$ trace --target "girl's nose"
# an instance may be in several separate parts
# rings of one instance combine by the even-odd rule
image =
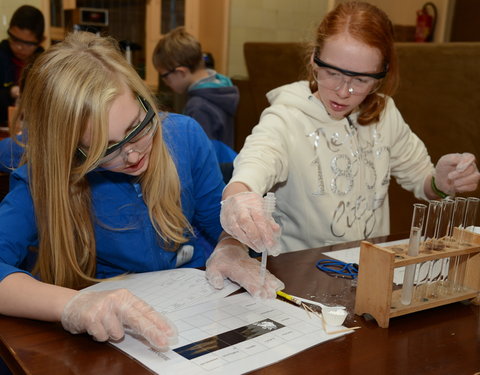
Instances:
[[[336,91],[338,96],[342,98],[345,98],[350,97],[353,91],[354,90],[350,87],[351,79],[344,79],[340,85],[340,86],[337,87]]]

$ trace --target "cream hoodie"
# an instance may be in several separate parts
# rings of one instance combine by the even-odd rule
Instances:
[[[425,178],[435,170],[423,142],[409,129],[390,97],[379,122],[368,126],[356,124],[357,114],[353,113],[347,118],[338,121],[330,118],[321,102],[313,96],[306,81],[285,85],[266,94],[271,106],[265,109],[234,163],[234,173],[230,183],[236,181],[245,183],[254,191],[262,195],[269,191],[276,193],[278,218],[282,226],[282,252],[286,252],[389,234],[388,188],[391,175],[402,187],[414,193],[417,198],[426,199],[423,188]]]

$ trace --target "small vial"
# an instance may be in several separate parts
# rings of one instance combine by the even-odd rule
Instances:
[[[456,246],[460,246],[463,232],[458,232],[454,233],[454,228],[464,229],[463,224],[465,215],[465,211],[467,199],[462,197],[456,197],[454,202],[454,206],[450,231],[450,237],[452,240],[452,244],[455,244]],[[455,256],[451,261],[453,262],[452,279],[449,280],[449,292],[453,291],[459,283],[459,272],[458,272],[460,265],[460,256]]]

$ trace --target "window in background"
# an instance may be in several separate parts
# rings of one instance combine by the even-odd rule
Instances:
[[[161,33],[164,34],[168,33],[171,30],[179,26],[185,26],[185,0],[163,0],[161,3]]]

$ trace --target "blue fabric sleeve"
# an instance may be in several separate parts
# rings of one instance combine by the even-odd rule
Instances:
[[[24,151],[23,147],[22,147],[10,138],[6,138],[0,141],[0,172],[9,173],[18,166],[19,163]]]
[[[30,193],[26,176],[27,167],[24,166],[13,172],[10,178],[10,191],[0,204],[0,282],[5,277],[14,272],[24,272],[23,267],[29,253],[29,247],[36,247],[38,246],[36,225],[32,199]]]
[[[219,163],[233,163],[234,160],[238,154],[231,148],[224,143],[218,140],[212,139],[210,139],[211,142],[214,148],[217,159]]]

